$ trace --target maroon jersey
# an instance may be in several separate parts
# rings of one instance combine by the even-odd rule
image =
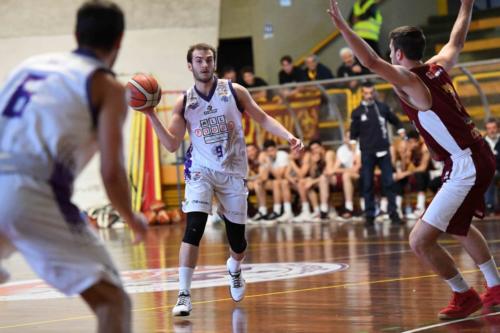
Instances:
[[[428,147],[433,159],[438,160],[446,160],[452,155],[458,155],[482,139],[481,135],[463,106],[448,74],[442,67],[436,64],[428,64],[411,69],[424,83],[428,88],[432,97],[432,105],[430,109],[426,111],[419,111],[410,106],[407,102],[400,98],[404,110],[419,132]]]

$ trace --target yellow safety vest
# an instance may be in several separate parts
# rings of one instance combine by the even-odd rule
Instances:
[[[378,41],[379,39],[382,22],[382,17],[379,9],[377,9],[375,17],[371,17],[366,20],[357,21],[353,26],[353,30],[357,33],[357,35],[364,39],[368,39]],[[357,0],[353,7],[353,16],[358,17],[364,14],[372,5],[376,3],[376,0],[369,0],[364,3],[363,6],[360,5],[361,1]]]

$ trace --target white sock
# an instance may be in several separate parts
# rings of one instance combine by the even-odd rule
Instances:
[[[293,216],[292,210],[292,206],[290,202],[285,202],[284,205],[284,213],[287,214],[292,214]]]
[[[360,198],[360,207],[363,212],[365,209],[364,198]]]
[[[404,216],[403,214],[402,205],[403,201],[403,197],[398,195],[397,197],[396,195],[396,204],[398,213],[400,216]]]
[[[486,280],[487,284],[489,288],[496,286],[500,284],[500,278],[499,273],[494,259],[493,256],[490,260],[482,264],[478,265]]]
[[[318,206],[314,207],[313,212],[315,214],[319,214],[320,212],[320,208],[321,207]]]
[[[380,210],[386,213],[389,211],[387,211],[388,205],[388,201],[386,197],[382,197],[380,201]]]
[[[274,204],[273,207],[273,212],[275,212],[277,214],[281,214],[281,204]]]
[[[323,212],[328,212],[329,210],[328,204],[322,204],[324,203],[320,204],[320,211]]]
[[[346,200],[345,205],[346,210],[353,211],[353,202],[351,201],[347,201]]]
[[[188,267],[179,267],[178,271],[179,275],[179,290],[185,290],[190,291],[193,273],[194,273],[194,268]]]
[[[262,206],[258,208],[259,213],[260,213],[265,216],[268,213],[267,208],[266,206]]]
[[[232,273],[235,273],[241,270],[241,264],[242,260],[240,261],[237,260],[230,256],[227,261],[227,266],[228,270]]]
[[[302,208],[301,212],[303,213],[310,214],[310,206],[309,202],[302,202]]]
[[[466,281],[463,278],[460,272],[457,275],[452,278],[448,280],[445,280],[454,292],[463,293],[469,290],[470,288]]]
[[[425,194],[424,192],[418,192],[417,197],[416,209],[421,210],[425,209],[425,203],[426,199]]]

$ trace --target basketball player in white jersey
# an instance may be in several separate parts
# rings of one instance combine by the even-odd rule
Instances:
[[[192,309],[190,295],[191,280],[197,261],[200,241],[204,232],[207,216],[211,211],[212,198],[215,193],[219,202],[219,215],[223,217],[230,246],[230,256],[227,261],[230,283],[230,292],[234,301],[240,301],[244,298],[245,285],[240,266],[245,254],[247,243],[245,237],[245,224],[247,212],[247,189],[245,183],[248,168],[244,135],[242,124],[242,112],[246,112],[265,129],[275,135],[285,139],[290,143],[292,149],[302,149],[302,143],[273,118],[267,115],[254,101],[247,90],[239,85],[223,79],[217,79],[214,75],[216,60],[216,51],[212,46],[205,44],[197,44],[189,48],[187,55],[188,69],[193,73],[195,84],[175,104],[169,126],[165,128],[153,110],[144,111],[152,122],[162,144],[171,152],[175,152],[179,147],[187,130],[191,139],[191,145],[187,151],[185,166],[186,192],[183,210],[187,215],[187,224],[179,255],[179,270],[180,290],[177,304],[173,309],[173,315],[189,315]]]
[[[94,312],[98,321],[98,332],[131,332],[131,303],[122,286],[118,272],[103,244],[71,201],[73,181],[98,149],[101,154],[101,176],[111,203],[132,229],[138,242],[145,236],[146,226],[144,216],[134,214],[131,208],[128,182],[122,152],[122,127],[127,109],[124,86],[115,79],[111,70],[118,53],[124,29],[124,15],[118,6],[108,1],[94,0],[84,3],[79,9],[77,14],[76,35],[79,47],[75,52],[35,56],[21,63],[10,75],[0,91],[0,199],[0,259],[13,250],[19,251],[37,274],[49,284],[67,295],[79,294]]]

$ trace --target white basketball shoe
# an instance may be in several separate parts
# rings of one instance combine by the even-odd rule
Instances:
[[[175,316],[189,316],[192,309],[190,294],[188,290],[180,290],[179,292],[178,299],[176,304],[172,310],[172,314]]]
[[[246,286],[245,281],[242,276],[242,273],[241,268],[238,272],[232,273],[228,267],[229,278],[230,292],[232,299],[236,302],[240,302],[244,298]]]

